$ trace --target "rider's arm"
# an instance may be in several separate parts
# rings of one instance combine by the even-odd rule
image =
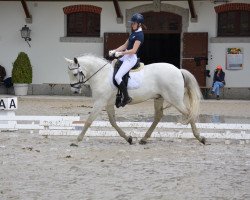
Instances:
[[[117,52],[118,52],[126,50],[126,49],[128,46],[128,39],[125,43],[116,49],[114,49],[116,53]]]
[[[132,49],[124,51],[123,53],[122,51],[123,55],[128,54],[136,54],[138,50],[138,49],[140,46],[141,42],[138,40],[136,40],[134,44]]]

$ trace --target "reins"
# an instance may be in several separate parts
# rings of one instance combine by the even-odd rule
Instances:
[[[88,79],[82,82],[83,83],[84,83],[88,81],[89,80],[102,69],[108,64],[108,62],[100,68],[93,74],[88,78],[86,78]],[[83,73],[84,77],[87,77],[84,75]],[[80,65],[79,66],[80,68]]]

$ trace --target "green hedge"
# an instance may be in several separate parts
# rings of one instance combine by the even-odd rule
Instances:
[[[20,52],[17,57],[14,63],[13,62],[12,77],[12,82],[15,83],[25,83],[29,84],[32,83],[32,67],[29,58],[27,54],[23,52]]]

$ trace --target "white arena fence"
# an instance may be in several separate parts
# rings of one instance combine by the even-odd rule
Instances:
[[[41,135],[65,136],[69,136],[78,135],[84,125],[84,121],[81,121],[79,116],[18,116],[11,114],[13,115],[0,115],[0,131],[8,131],[29,130],[33,132],[36,131]],[[239,139],[250,139],[250,124],[233,124],[201,123],[197,123],[197,127],[200,129],[201,135],[207,138]],[[178,123],[166,122],[160,122],[155,130],[152,135],[152,137],[157,137],[182,138],[194,138],[190,125],[183,125]],[[105,137],[114,137],[119,136],[118,134],[108,121],[94,121],[91,126],[91,128],[87,131],[86,136]],[[118,122],[118,126],[119,126],[125,130],[125,132],[133,137],[143,137],[146,131],[150,126],[152,122]]]
[[[7,97],[5,98],[0,98],[0,131],[13,131],[30,130],[31,132],[38,131],[39,134],[44,135],[52,135],[56,136],[63,135],[79,135],[84,125],[84,121],[81,121],[80,116],[16,116],[15,111],[18,107],[17,97]],[[207,138],[241,139],[250,139],[250,124],[225,124],[203,123],[197,123],[197,127],[201,130],[201,135]],[[152,135],[152,137],[194,138],[190,125],[185,125],[174,123],[161,122],[158,125]],[[119,136],[115,129],[111,127],[110,123],[106,121],[94,121],[91,126],[86,135],[88,136],[105,137],[103,136],[112,137]],[[124,129],[127,133],[133,137],[143,137],[150,126],[152,122],[118,122],[118,126]]]

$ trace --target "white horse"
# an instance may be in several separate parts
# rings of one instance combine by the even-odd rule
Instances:
[[[138,89],[128,90],[129,94],[133,99],[130,104],[136,104],[150,99],[154,99],[154,105],[155,111],[154,116],[154,120],[144,137],[140,140],[140,144],[146,144],[147,140],[151,135],[158,123],[162,119],[164,109],[163,105],[164,99],[168,104],[173,106],[184,115],[186,124],[190,123],[194,135],[201,143],[205,144],[205,138],[200,136],[195,124],[198,114],[201,96],[200,89],[195,78],[191,73],[184,69],[177,69],[174,65],[166,63],[155,63],[153,64],[145,65],[143,69],[144,73],[142,83]],[[124,139],[132,145],[132,137],[127,135],[116,123],[114,106],[116,98],[117,90],[112,84],[110,74],[113,69],[112,63],[102,58],[97,57],[93,55],[84,55],[73,60],[65,58],[65,60],[69,63],[68,72],[70,79],[70,84],[73,89],[80,89],[83,83],[88,82],[92,91],[92,97],[94,101],[93,109],[85,123],[84,128],[77,138],[77,142],[82,141],[86,132],[103,108],[106,107],[107,113],[111,124]]]

